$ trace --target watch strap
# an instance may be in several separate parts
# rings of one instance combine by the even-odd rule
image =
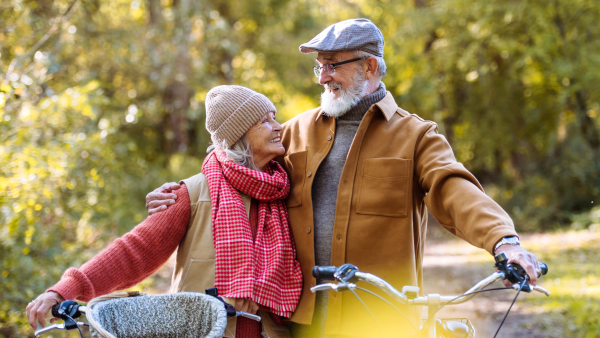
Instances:
[[[502,245],[506,244],[511,245],[520,245],[520,242],[518,237],[514,236],[503,237],[495,246],[494,249],[494,254],[495,254],[497,249]]]

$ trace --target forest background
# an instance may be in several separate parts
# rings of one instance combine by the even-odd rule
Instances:
[[[175,181],[199,173],[209,140],[204,124],[204,101],[207,90],[219,84],[242,84],[267,95],[276,105],[280,123],[319,104],[320,87],[312,72],[313,56],[301,54],[297,48],[331,23],[350,18],[367,17],[383,31],[388,75],[382,80],[402,108],[436,122],[455,150],[456,157],[479,178],[488,193],[509,212],[520,232],[600,231],[600,198],[600,20],[600,8],[596,0],[408,0],[255,0],[251,1],[133,0],[49,1],[3,0],[0,9],[0,334],[9,337],[33,334],[24,318],[24,308],[31,299],[57,281],[68,266],[78,266],[145,218],[144,195],[166,181]],[[585,323],[588,304],[573,332],[598,324]]]

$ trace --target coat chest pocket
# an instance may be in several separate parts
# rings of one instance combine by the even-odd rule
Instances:
[[[303,151],[290,154],[284,158],[284,165],[289,177],[291,185],[290,194],[287,199],[287,207],[289,208],[299,206],[302,204],[302,196],[305,180],[306,164],[307,160],[306,158],[307,152]]]
[[[364,161],[362,166],[361,181],[358,201],[357,214],[377,215],[393,217],[406,217],[409,203],[409,199],[411,168],[411,160],[395,158],[372,158]]]

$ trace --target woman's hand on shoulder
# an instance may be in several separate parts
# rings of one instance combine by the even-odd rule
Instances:
[[[241,311],[253,314],[256,314],[259,309],[259,305],[255,302],[251,300],[240,298],[235,298],[235,302],[234,307],[236,311]]]
[[[33,329],[37,331],[37,325],[36,320],[40,323],[41,327],[45,327],[46,323],[45,316],[51,309],[53,305],[63,302],[64,298],[59,294],[53,291],[49,291],[40,295],[34,300],[27,305],[26,310],[26,314],[28,318],[30,324]],[[49,321],[52,323],[57,319],[54,318]]]
[[[146,199],[146,206],[149,215],[160,212],[166,210],[168,206],[176,203],[177,195],[171,192],[180,188],[180,184],[173,182],[168,182],[170,183],[165,183],[160,187],[147,194]]]

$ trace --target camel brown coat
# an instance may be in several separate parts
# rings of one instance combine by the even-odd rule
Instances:
[[[354,264],[362,271],[371,273],[385,279],[398,289],[405,285],[422,286],[422,265],[427,219],[427,207],[447,230],[475,246],[492,253],[494,245],[504,236],[517,236],[513,224],[506,212],[485,193],[476,178],[460,163],[456,161],[451,148],[444,136],[439,134],[435,123],[426,121],[399,108],[389,91],[384,99],[371,107],[362,120],[350,149],[338,187],[331,262],[337,266],[347,263]],[[309,289],[316,284],[311,272],[315,262],[314,252],[313,209],[311,197],[312,181],[319,166],[331,148],[335,134],[335,119],[322,114],[321,108],[317,108],[299,115],[283,125],[282,141],[287,153],[279,159],[291,178],[291,192],[287,202],[289,215],[304,279],[303,292],[296,311],[290,320],[302,324],[310,324],[314,313],[315,295]],[[330,291],[325,333],[332,336],[341,335],[366,337],[372,335],[382,336],[370,316],[351,292],[337,293]],[[380,318],[380,322],[404,322],[404,330],[408,327],[406,321],[385,303],[367,295],[362,299]],[[419,317],[419,309],[400,308],[416,324]]]

